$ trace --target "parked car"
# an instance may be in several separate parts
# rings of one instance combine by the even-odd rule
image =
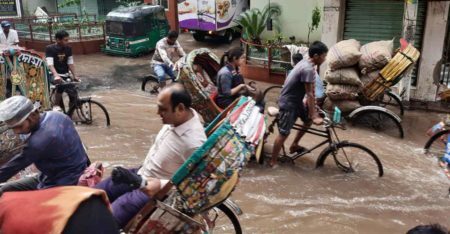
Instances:
[[[169,29],[169,24],[166,18],[164,7],[157,5],[139,5],[141,6],[126,7],[120,8],[112,11],[107,14],[106,23],[106,39],[104,52],[108,54],[113,54],[137,57],[146,53],[154,49],[157,42],[162,38],[166,36]]]

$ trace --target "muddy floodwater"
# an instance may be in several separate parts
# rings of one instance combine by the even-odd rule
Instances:
[[[380,158],[384,166],[385,174],[382,178],[344,174],[332,164],[322,169],[314,169],[314,164],[320,150],[314,152],[297,160],[294,164],[282,164],[277,168],[273,169],[251,162],[244,171],[237,188],[233,193],[232,197],[245,213],[239,217],[245,233],[404,233],[414,225],[438,222],[450,228],[450,200],[448,196],[449,181],[438,166],[435,158],[429,158],[423,155],[421,150],[426,140],[425,131],[442,116],[423,112],[411,111],[406,113],[404,119],[405,139],[399,139],[359,129],[350,128],[344,131],[339,129],[339,137],[362,144],[372,149]],[[89,91],[94,99],[103,103],[110,112],[112,124],[109,128],[101,126],[81,126],[77,127],[92,159],[105,162],[109,170],[116,165],[131,167],[140,166],[161,125],[161,121],[156,112],[156,98],[140,91],[139,90]],[[305,146],[317,143],[319,138],[308,136],[302,141]]]

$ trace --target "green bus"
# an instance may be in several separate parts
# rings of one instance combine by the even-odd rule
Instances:
[[[103,51],[108,54],[122,55],[127,56],[137,57],[146,53],[155,48],[156,43],[162,38],[166,36],[169,29],[169,25],[166,17],[164,7],[157,5],[139,5],[141,6],[125,7],[114,10],[108,13],[106,20],[106,39],[105,46]]]

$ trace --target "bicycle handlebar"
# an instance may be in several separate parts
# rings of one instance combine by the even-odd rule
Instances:
[[[55,87],[69,85],[77,85],[81,84],[81,81],[72,81],[71,79],[63,80],[62,78],[61,83],[57,84],[54,84]]]
[[[316,107],[318,111],[318,112],[324,115],[323,120],[324,118],[324,126],[327,128],[332,127],[336,127],[345,130],[345,126],[344,126],[340,123],[336,123],[330,118],[328,113],[319,107],[317,105]]]

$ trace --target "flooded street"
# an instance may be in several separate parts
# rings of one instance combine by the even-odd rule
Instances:
[[[314,169],[315,161],[321,150],[319,149],[291,164],[281,164],[279,168],[271,169],[252,162],[245,169],[238,185],[232,197],[245,213],[239,217],[245,233],[404,233],[414,225],[438,222],[450,227],[450,201],[448,194],[449,181],[438,166],[435,158],[428,158],[422,154],[421,150],[427,138],[425,131],[443,115],[414,111],[406,111],[404,119],[405,139],[399,139],[352,127],[338,132],[340,137],[367,146],[377,154],[383,163],[385,174],[382,178],[343,173],[330,161],[321,169]],[[114,166],[119,165],[130,167],[141,165],[148,150],[161,126],[161,121],[156,112],[155,97],[139,91],[139,84],[136,82],[128,88],[111,90],[90,90],[83,94],[92,94],[93,99],[101,102],[106,106],[111,116],[111,126],[107,128],[102,126],[77,126],[81,136],[88,149],[88,153],[92,160],[105,161],[109,170]],[[307,146],[315,144],[321,139],[307,135],[302,141],[302,145]]]
[[[322,149],[319,149],[297,160],[294,164],[282,164],[274,170],[252,162],[244,169],[240,182],[231,196],[245,213],[239,217],[244,233],[405,233],[409,229],[419,224],[440,223],[450,228],[450,200],[448,196],[449,181],[439,167],[435,158],[429,158],[422,154],[422,148],[428,138],[424,132],[445,115],[416,111],[406,111],[403,126],[405,133],[405,139],[395,138],[348,126],[347,130],[338,130],[341,140],[349,140],[367,146],[377,154],[384,166],[384,176],[380,177],[355,174],[343,174],[331,160],[327,160],[323,169],[315,169],[315,162]],[[96,55],[78,56],[80,75],[88,89],[82,94],[92,94],[94,100],[98,100],[106,106],[111,116],[111,126],[107,128],[102,126],[85,126],[81,125],[77,127],[92,159],[105,162],[109,172],[112,167],[118,165],[133,167],[141,165],[162,124],[156,112],[156,98],[140,90],[140,79],[148,73],[150,56],[137,59]],[[199,45],[188,35],[181,35],[186,51],[204,46],[209,47],[219,56],[229,45],[204,44]],[[314,145],[323,140],[307,134],[301,143],[306,147]],[[269,148],[274,139],[272,135],[268,142]]]

